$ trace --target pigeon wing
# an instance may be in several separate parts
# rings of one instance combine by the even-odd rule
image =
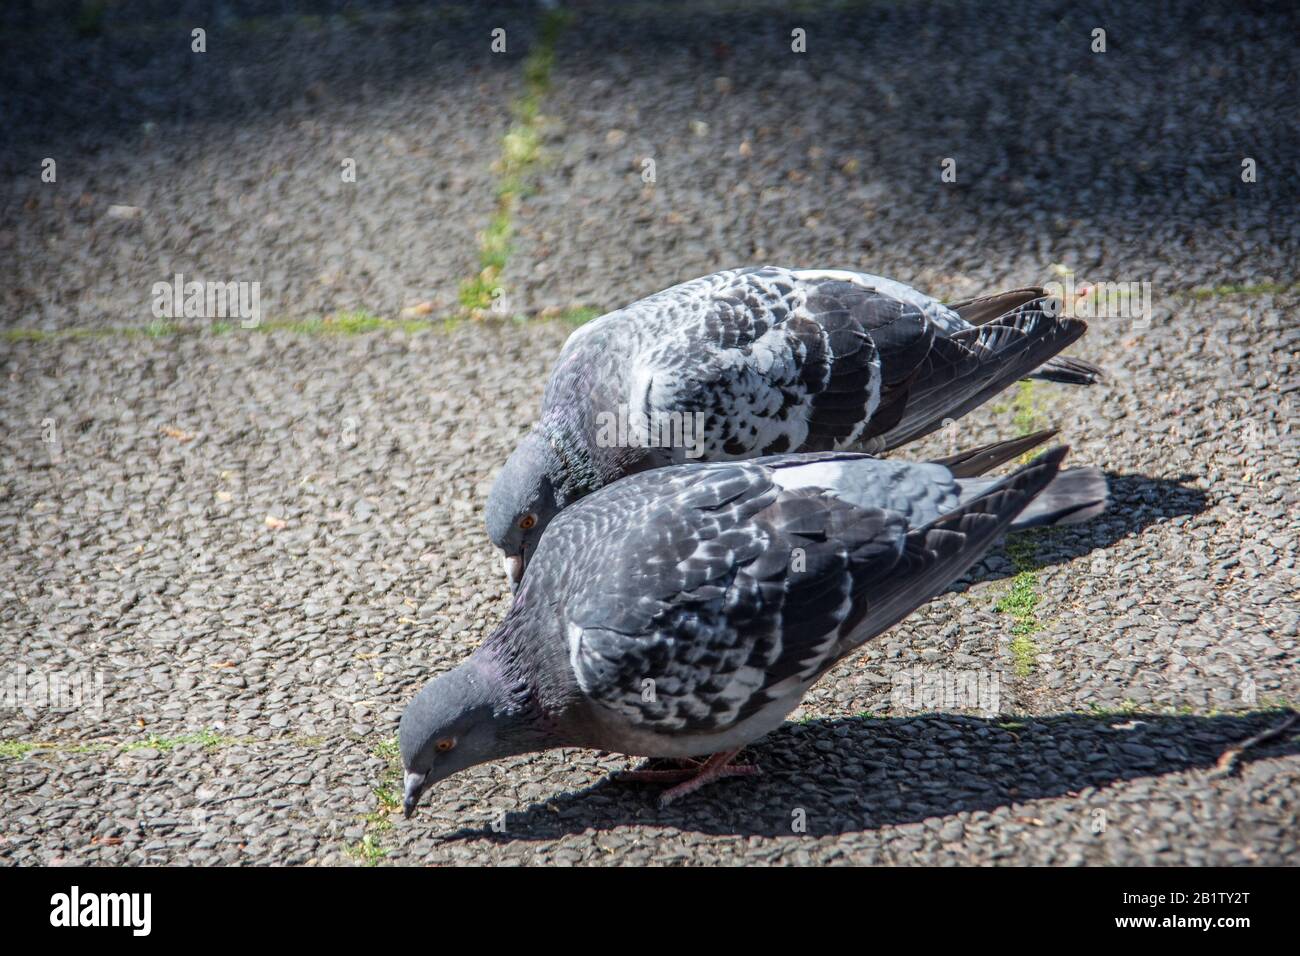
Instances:
[[[1057,317],[1040,302],[1025,305],[1000,318],[947,337],[936,337],[931,350],[906,386],[897,420],[884,429],[885,422],[878,420],[865,438],[871,438],[871,449],[888,449],[923,436],[941,427],[946,420],[956,420],[1019,379],[1027,375],[1084,334],[1088,326],[1081,320]]]
[[[918,304],[862,284],[832,277],[804,278],[787,270],[769,267],[721,274],[726,279],[709,284],[688,283],[680,289],[693,288],[693,306],[687,306],[686,292],[645,300],[643,329],[663,327],[663,337],[644,349],[631,394],[649,414],[665,416],[679,411],[704,414],[705,457],[712,461],[797,451],[832,450],[856,443],[881,405],[883,391],[905,384],[928,355],[937,333],[934,321]],[[683,309],[695,318],[683,322]]]
[[[765,468],[747,464],[662,469],[626,479],[566,511],[550,527],[525,581],[546,591],[556,587],[570,665],[585,696],[636,727],[670,733],[709,733],[726,729],[812,680],[835,660],[844,622],[860,610],[864,580],[882,578],[903,554],[908,524],[903,516],[879,509],[860,509],[818,490],[782,491]],[[538,565],[566,569],[563,574],[533,579]]]
[[[759,462],[670,467],[623,479],[562,513],[549,529],[524,582],[555,602],[569,664],[585,698],[636,728],[663,733],[717,733],[803,690],[845,655],[934,596],[972,565],[1056,474],[1066,450],[1061,447],[1043,455],[974,498],[934,516],[933,494],[922,477],[939,466],[882,462],[865,456],[813,455],[788,470],[804,472],[784,485],[775,476],[783,469]],[[847,501],[848,494],[867,502],[870,473],[901,466],[912,469],[886,491],[890,508]],[[839,493],[803,484],[811,468],[866,469]]]

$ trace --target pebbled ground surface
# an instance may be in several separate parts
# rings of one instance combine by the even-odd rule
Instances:
[[[496,210],[500,154],[541,17],[537,9],[318,4],[314,15],[287,17],[242,2],[208,25],[208,54],[189,53],[191,18],[160,4],[109,3],[97,17],[69,4],[57,24],[18,9],[0,12],[1,139],[0,414],[0,857],[9,863],[572,864],[857,863],[1238,864],[1299,862],[1300,724],[1219,763],[1225,750],[1281,724],[1300,701],[1300,443],[1296,439],[1300,337],[1294,127],[1296,13],[1269,4],[1157,5],[1136,17],[1108,4],[858,4],[787,13],[728,4],[579,6],[559,38],[542,107],[543,156],[519,205],[501,287],[524,321],[441,322],[479,265],[478,237]],[[569,327],[536,318],[579,305],[603,311],[693,275],[754,262],[861,266],[951,299],[1059,278],[1151,282],[1150,318],[1098,318],[1074,352],[1107,367],[1107,384],[1087,390],[1042,385],[1005,396],[913,450],[918,457],[1053,423],[1081,461],[1112,474],[1113,509],[1093,524],[1009,541],[952,589],[831,673],[785,727],[749,751],[762,777],[722,784],[660,811],[651,788],[606,779],[632,762],[622,756],[558,750],[480,768],[440,784],[411,822],[389,813],[397,716],[421,683],[466,655],[504,615],[508,597],[480,513],[494,471],[533,418],[547,371]],[[263,310],[275,322],[361,309],[386,318],[427,302],[420,325],[341,335],[329,326],[217,333],[206,319],[152,328],[151,285],[175,274],[261,282]],[[40,182],[42,158],[57,159],[58,183]],[[508,30],[506,54],[487,49],[496,26]],[[342,158],[357,159],[358,183],[340,181]],[[807,30],[807,53],[790,52],[791,29]],[[956,159],[957,183],[940,182],[942,158]],[[1107,29],[1107,53],[1089,51],[1096,26]],[[1258,182],[1241,182],[1242,158],[1256,159]]]

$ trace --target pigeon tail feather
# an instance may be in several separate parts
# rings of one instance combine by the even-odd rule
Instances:
[[[974,478],[1018,457],[1056,435],[1058,430],[1052,427],[1025,436],[996,442],[959,452],[943,458],[933,459],[931,463],[946,466],[955,478]]]
[[[948,304],[948,308],[956,312],[962,320],[973,326],[982,325],[994,319],[1000,318],[1020,307],[1047,296],[1045,288],[1030,287],[978,297],[960,302]]]
[[[1067,469],[1059,472],[1052,480],[1024,509],[1010,525],[1010,530],[1016,531],[1039,527],[1082,523],[1104,512],[1108,502],[1108,484],[1105,475],[1099,468],[1089,466]],[[999,479],[967,480],[960,481],[962,504],[989,493]]]
[[[841,655],[896,623],[918,606],[938,593],[980,559],[991,545],[1059,473],[1060,466],[1068,451],[1068,446],[1056,446],[1004,478],[979,482],[980,487],[954,510],[908,534],[906,550],[898,570],[888,585],[873,597],[865,627],[852,631],[841,645]],[[912,574],[900,573],[909,562],[919,569]],[[933,554],[934,560],[918,561],[916,556],[926,552]]]
[[[1099,366],[1076,358],[1061,356],[1056,356],[1027,378],[1058,383],[1089,386],[1096,384],[1104,379],[1104,372]]]
[[[1104,473],[1097,467],[1080,467],[1061,471],[1051,482],[1029,505],[1011,525],[1011,530],[1021,530],[1034,527],[1071,525],[1084,522],[1103,513],[1108,503],[1108,484]]]

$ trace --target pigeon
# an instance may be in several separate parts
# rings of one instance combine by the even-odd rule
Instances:
[[[1043,454],[1004,478],[958,478],[944,464],[907,462],[842,451],[772,456],[741,462],[669,466],[622,478],[567,508],[552,521],[501,625],[465,661],[422,687],[400,720],[399,745],[404,768],[404,810],[409,817],[426,788],[456,772],[495,759],[559,747],[578,747],[684,761],[682,768],[648,772],[683,777],[660,798],[665,804],[713,780],[751,772],[730,762],[740,749],[778,727],[819,677],[861,644],[890,627],[962,575],[1006,530],[1083,521],[1105,509],[1106,478],[1096,468],[1059,469],[1067,449],[1063,446]]]
[[[506,577],[516,586],[548,522],[562,509],[620,477],[673,464],[742,460],[771,454],[847,450],[880,453],[919,438],[965,414],[1024,376],[1080,385],[1097,382],[1101,371],[1089,363],[1056,355],[1086,332],[1086,322],[1058,315],[1059,303],[1039,288],[1025,288],[947,306],[895,280],[850,271],[789,269],[770,267],[734,269],[688,281],[592,321],[569,336],[546,386],[539,420],[514,449],[491,489],[485,512],[489,538],[503,553]]]

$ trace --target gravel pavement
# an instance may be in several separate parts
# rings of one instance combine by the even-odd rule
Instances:
[[[1300,723],[1221,761],[1232,746],[1278,726],[1300,702],[1300,443],[1296,442],[1299,303],[1295,13],[1268,4],[1154,5],[1139,17],[1101,3],[843,4],[791,14],[728,4],[578,6],[556,42],[536,129],[543,150],[512,213],[513,243],[499,281],[515,319],[444,321],[481,263],[480,238],[499,206],[503,137],[516,125],[541,33],[539,9],[322,4],[293,18],[234,3],[209,27],[206,60],[188,52],[191,19],[160,4],[114,3],[76,30],[0,12],[1,141],[0,428],[0,858],[10,863],[567,864],[1239,864],[1299,862]],[[411,822],[391,813],[395,721],[419,685],[464,657],[506,613],[507,589],[481,523],[491,476],[530,423],[568,325],[546,317],[580,307],[602,311],[699,273],[752,262],[861,266],[951,298],[1062,278],[1152,283],[1150,317],[1098,318],[1074,352],[1106,367],[1108,383],[1088,391],[1044,384],[1004,396],[913,450],[918,457],[1054,423],[1079,461],[1111,474],[1113,508],[1085,526],[1013,538],[954,587],[825,677],[788,724],[749,751],[763,776],[720,784],[661,811],[650,788],[606,779],[634,762],[617,755],[561,750],[480,767],[438,785]],[[174,275],[260,282],[267,328],[218,330],[205,318],[153,325],[150,288]],[[376,318],[355,334],[336,322],[292,323],[359,310]],[[487,50],[495,26],[508,30],[504,55]],[[1107,53],[1089,51],[1093,27],[1107,29]],[[57,159],[57,183],[40,182],[42,158]],[[940,182],[941,159],[956,159],[957,183]],[[807,53],[791,53],[791,29],[806,29]],[[357,159],[357,183],[340,181],[344,157]],[[1242,182],[1242,158],[1256,159],[1258,182]]]

